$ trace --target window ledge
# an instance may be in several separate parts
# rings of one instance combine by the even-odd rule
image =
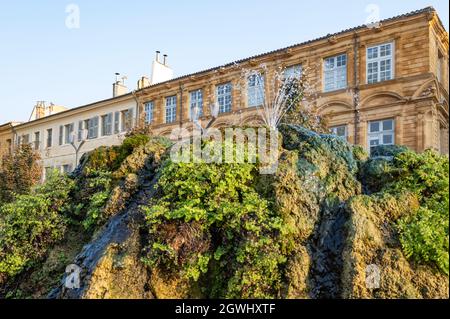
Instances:
[[[329,91],[324,91],[320,93],[319,92],[319,96],[323,97],[325,96],[329,96],[331,95],[344,93],[348,91],[349,87],[348,86],[345,88]]]
[[[377,82],[373,83],[365,83],[360,85],[360,89],[363,89],[373,87],[377,87],[381,86],[394,84],[399,79],[393,78],[393,79],[382,81]]]

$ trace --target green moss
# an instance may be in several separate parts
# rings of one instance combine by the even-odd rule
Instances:
[[[347,223],[347,244],[343,253],[344,264],[342,276],[343,298],[442,298],[448,295],[448,279],[434,267],[425,267],[418,264],[409,262],[402,250],[396,227],[395,220],[414,216],[420,205],[417,195],[413,193],[392,194],[386,193],[380,193],[369,196],[363,195],[354,197],[347,203],[346,208],[349,214],[349,219]],[[370,289],[366,284],[366,270],[369,265],[377,265],[381,275],[378,289]]]

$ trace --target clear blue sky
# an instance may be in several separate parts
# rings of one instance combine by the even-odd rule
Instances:
[[[0,0],[0,123],[12,120],[26,121],[36,101],[42,100],[69,107],[74,107],[111,97],[115,71],[127,75],[129,87],[135,89],[138,78],[143,75],[149,75],[155,49],[169,54],[169,62],[177,76],[197,71],[339,31],[346,28],[364,24],[369,14],[365,10],[368,4],[376,4],[380,10],[380,18],[386,18],[432,5],[436,8],[447,29],[449,21],[449,0],[367,0],[326,1],[274,0],[232,0],[220,1],[192,0],[188,1],[176,0],[141,1],[71,0],[10,1]],[[80,29],[70,29],[66,27],[66,6],[72,3],[78,5],[80,12]]]

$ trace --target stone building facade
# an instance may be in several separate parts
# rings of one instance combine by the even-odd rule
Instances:
[[[80,150],[80,155],[102,145],[112,145],[120,143],[125,132],[133,125],[150,125],[155,135],[170,136],[174,128],[192,128],[192,112],[194,108],[202,110],[201,119],[207,122],[210,118],[210,105],[217,105],[221,111],[213,126],[244,125],[261,123],[258,108],[262,98],[271,99],[275,93],[270,84],[278,71],[306,76],[315,94],[311,102],[317,113],[328,116],[331,131],[346,138],[349,142],[361,145],[368,150],[373,146],[381,144],[401,144],[419,152],[431,148],[448,155],[449,91],[448,59],[449,41],[448,34],[433,8],[426,8],[371,25],[358,27],[207,70],[150,85],[142,80],[137,90],[106,100],[62,112],[12,127],[7,125],[0,126],[0,147],[8,139],[17,144],[26,141],[34,144],[41,153],[45,168],[56,167],[69,171],[75,164],[75,150],[71,143],[77,144],[86,129],[89,137]],[[251,77],[243,76],[243,70],[257,71],[260,75]],[[257,87],[264,89],[264,97],[258,96]]]
[[[221,85],[231,83],[231,111],[222,113],[215,126],[244,123],[259,122],[257,108],[250,105],[247,93],[248,84],[242,75],[241,68],[250,69],[265,65],[266,98],[272,98],[269,84],[275,70],[296,67],[306,71],[317,95],[313,103],[320,114],[328,115],[334,132],[345,135],[348,141],[369,149],[370,145],[385,144],[403,144],[419,152],[431,147],[448,155],[448,36],[434,9],[426,9],[383,21],[376,25],[359,27],[294,46],[253,57],[210,70],[186,76],[137,91],[141,114],[145,114],[145,103],[152,103],[151,125],[157,134],[168,135],[176,125],[186,127],[190,126],[191,93],[201,90],[203,98],[203,112],[207,120],[210,104],[216,103]],[[167,97],[176,97],[177,105],[175,123],[166,123]]]

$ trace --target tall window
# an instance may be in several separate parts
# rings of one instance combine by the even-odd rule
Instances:
[[[347,58],[346,54],[336,56],[327,58],[324,61],[324,91],[327,92],[342,89],[347,87]]]
[[[339,126],[335,126],[330,128],[331,133],[339,137],[347,138],[347,126],[345,125],[341,125]]]
[[[111,113],[101,116],[102,122],[101,132],[102,136],[107,136],[112,135],[113,115],[113,113]]]
[[[46,146],[47,148],[52,147],[52,146],[53,130],[51,129],[47,129],[47,141]]]
[[[165,122],[167,123],[171,123],[175,122],[176,118],[177,98],[176,96],[171,96],[166,98],[165,118]]]
[[[95,117],[85,121],[85,127],[86,127],[88,131],[88,135],[87,138],[90,139],[94,139],[98,137],[99,118],[100,117]]]
[[[190,94],[190,117],[192,120],[197,119],[202,116],[203,116],[203,96],[202,91],[200,88],[199,90],[191,91]]]
[[[30,144],[30,135],[28,134],[24,134],[26,135],[23,135],[22,139],[22,143],[27,145]]]
[[[63,145],[64,139],[64,126],[60,125],[62,126],[59,126],[59,144],[60,146]]]
[[[145,103],[144,110],[145,108],[145,122],[146,124],[150,124],[153,122],[154,116],[154,102],[152,101]]]
[[[222,84],[217,86],[216,91],[217,101],[219,108],[219,113],[222,113],[231,112],[232,106],[232,97],[231,93],[232,89],[232,85],[229,81],[229,83]]]
[[[68,174],[68,173],[72,172],[72,166],[71,164],[67,164],[62,166],[62,171],[64,174]]]
[[[367,48],[367,83],[377,83],[377,82],[389,80],[393,78],[393,43],[388,43],[380,45]]]
[[[442,51],[438,51],[438,58],[436,67],[437,67],[436,73],[438,80],[438,81],[442,83],[444,79],[444,68],[445,70],[444,63],[444,55],[440,52]]]
[[[302,74],[302,65],[300,64],[296,65],[295,65],[285,68],[285,69],[283,73],[283,77],[288,80],[291,79],[300,79]]]
[[[124,132],[132,129],[133,123],[133,109],[129,109],[121,112],[122,122],[122,132]]]
[[[39,150],[40,148],[40,132],[35,132],[34,141],[34,148],[35,150]]]
[[[69,144],[73,141],[71,141],[73,130],[74,132],[74,125],[72,122],[71,124],[65,125],[64,129],[65,133],[65,138],[64,140],[65,144]]]
[[[262,105],[264,102],[264,79],[263,75],[259,74],[253,74],[248,77],[247,82],[247,87],[248,107],[253,107]]]
[[[395,141],[394,138],[395,134],[394,129],[394,119],[386,119],[388,120],[374,121],[369,122],[369,130],[368,135],[370,151],[372,152],[373,148],[379,145],[394,145]]]
[[[83,137],[84,133],[84,125],[83,121],[79,121],[78,124],[78,141],[81,142],[83,140],[84,136]]]
[[[114,117],[114,133],[117,134],[120,132],[120,112],[116,111],[118,112],[115,112]]]
[[[47,180],[49,178],[54,169],[55,168],[49,167],[45,167],[44,170],[44,176],[45,174],[44,179]]]
[[[11,139],[7,139],[7,150],[9,156],[12,152],[12,141]]]

